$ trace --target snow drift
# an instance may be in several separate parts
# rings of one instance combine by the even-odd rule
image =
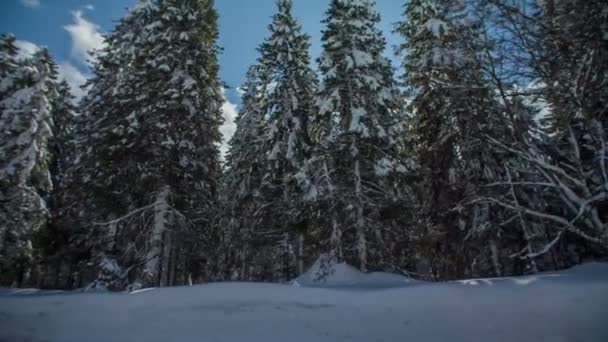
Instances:
[[[395,274],[379,272],[367,273],[362,273],[356,268],[345,263],[338,263],[334,261],[326,255],[322,255],[311,267],[311,268],[293,281],[292,285],[297,286],[335,288],[350,288],[373,289],[391,288],[404,286],[417,282],[410,278]]]

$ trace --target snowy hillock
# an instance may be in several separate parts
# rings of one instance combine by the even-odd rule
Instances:
[[[293,286],[314,287],[339,288],[348,288],[377,289],[399,287],[414,283],[413,279],[403,276],[395,274],[380,272],[364,273],[352,266],[345,263],[338,263],[323,254],[308,270],[292,282]]]

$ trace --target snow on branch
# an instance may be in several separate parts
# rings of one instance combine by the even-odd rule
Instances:
[[[608,248],[608,225],[602,221],[599,206],[608,199],[608,178],[605,174],[606,166],[606,151],[604,135],[601,125],[596,119],[592,123],[593,129],[588,133],[595,135],[599,146],[593,146],[593,151],[599,164],[591,173],[585,167],[581,155],[581,147],[572,127],[567,132],[566,139],[568,143],[564,150],[560,151],[559,162],[553,160],[540,153],[538,147],[529,141],[525,141],[526,149],[511,147],[491,137],[487,137],[491,143],[513,154],[515,158],[531,165],[536,171],[536,179],[526,180],[512,180],[510,176],[507,180],[486,184],[487,188],[504,186],[511,188],[512,201],[490,197],[479,198],[475,201],[495,204],[507,209],[542,220],[551,222],[559,227],[577,235],[586,240]],[[536,188],[545,191],[557,201],[563,203],[563,210],[551,213],[536,209],[530,204],[518,202],[514,191],[515,186],[527,190]],[[558,241],[561,236],[561,231],[539,252],[533,253],[528,249],[528,255],[541,255]],[[587,143],[584,148],[588,150],[592,147]]]

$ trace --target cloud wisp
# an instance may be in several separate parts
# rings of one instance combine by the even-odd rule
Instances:
[[[36,9],[40,8],[41,6],[40,0],[20,0],[21,4],[27,8]]]
[[[65,80],[70,86],[71,92],[75,97],[75,99],[77,102],[88,92],[80,87],[85,84],[88,78],[78,69],[69,62],[63,61],[58,64],[58,68],[59,78]]]

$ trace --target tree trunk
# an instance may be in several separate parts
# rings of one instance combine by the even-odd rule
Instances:
[[[172,237],[170,231],[165,231],[164,235],[163,246],[161,269],[160,286],[163,287],[169,286],[169,277],[171,256],[171,252],[173,247],[172,244]]]
[[[176,274],[177,256],[177,252],[178,248],[174,246],[171,250],[170,258],[169,271],[169,286],[174,286],[176,285],[175,280]]]
[[[500,258],[498,248],[495,239],[491,239],[490,242],[491,257],[494,269],[495,275],[499,277],[503,275],[502,268],[500,262]]]
[[[527,250],[529,254],[533,254],[534,252],[533,248],[532,235],[526,220],[521,211],[518,211],[517,215],[525,237],[527,244]],[[520,206],[519,202],[518,197],[514,188],[510,171],[507,166],[506,171],[508,177],[508,181],[510,184],[510,191],[513,198],[514,203],[518,208]],[[529,258],[530,264],[533,273],[537,273],[538,269],[535,261],[533,258]]]
[[[336,215],[335,211],[332,209],[332,233],[330,239],[330,255],[337,258],[338,260],[343,261],[343,255],[341,245],[342,247],[341,238],[341,232]]]
[[[247,244],[245,244],[241,250],[240,261],[241,261],[241,265],[240,278],[243,280],[249,280],[247,277],[247,261],[246,263],[247,255]]]
[[[169,187],[163,187],[156,197],[154,207],[154,220],[151,234],[148,241],[148,251],[146,257],[146,261],[144,269],[144,285],[149,286],[155,286],[159,285],[159,260],[161,256],[163,244],[163,238],[164,234],[167,229],[167,217],[169,209],[168,202],[170,191]]]
[[[298,275],[300,275],[304,273],[304,234],[299,232],[298,237],[298,242],[297,263],[297,271]]]
[[[356,203],[356,219],[355,224],[357,236],[357,248],[360,266],[360,270],[364,273],[367,269],[367,239],[365,231],[365,225],[363,211],[363,207],[361,199],[362,192],[361,179],[360,168],[360,164],[359,160],[355,160],[354,167],[355,181]]]

